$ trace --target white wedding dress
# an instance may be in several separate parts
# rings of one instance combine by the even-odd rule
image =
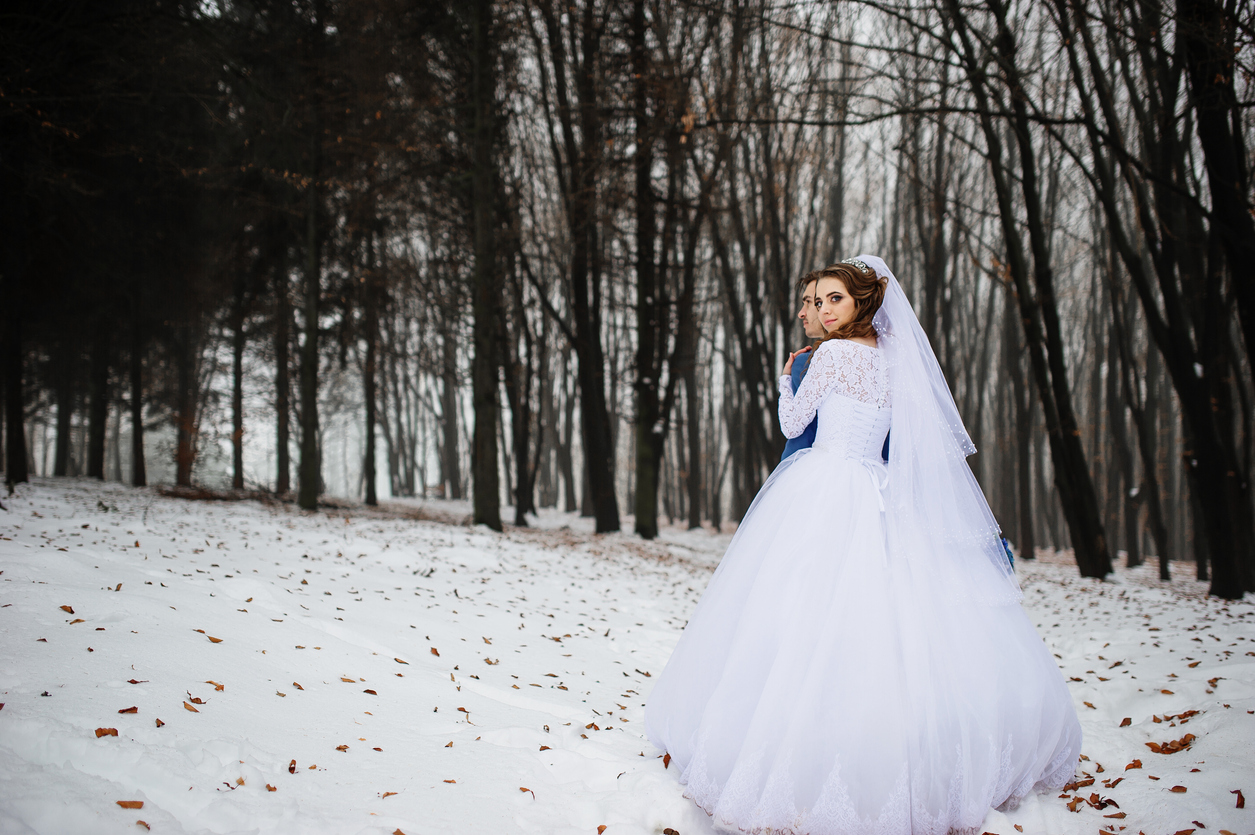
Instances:
[[[781,379],[780,418],[786,435],[797,436],[818,412],[816,443],[778,465],[746,515],[648,700],[645,717],[650,740],[669,753],[690,798],[711,815],[717,827],[731,831],[817,835],[941,835],[953,831],[977,830],[991,807],[1013,804],[1033,789],[1059,788],[1072,777],[1080,750],[1081,731],[1063,676],[1015,598],[961,594],[937,572],[926,540],[910,556],[891,556],[886,528],[894,522],[885,502],[889,473],[880,456],[892,414],[888,370],[881,350],[844,339],[821,344],[795,397],[787,376]]]

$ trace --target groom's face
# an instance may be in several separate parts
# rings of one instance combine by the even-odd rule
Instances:
[[[810,339],[820,339],[826,334],[819,322],[818,310],[815,297],[817,281],[810,281],[803,291],[801,308],[798,313],[798,318],[802,322],[806,337]]]

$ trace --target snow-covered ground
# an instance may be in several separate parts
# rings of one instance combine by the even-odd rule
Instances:
[[[628,535],[592,536],[583,519],[548,513],[535,528],[498,534],[454,524],[466,511],[453,503],[397,503],[376,514],[361,509],[304,514],[284,505],[179,500],[114,485],[42,479],[6,499],[0,527],[0,833],[75,833],[152,832],[377,833],[599,833],[710,833],[707,816],[693,807],[642,732],[643,704],[729,536],[667,529],[655,544]],[[1068,678],[1087,735],[1076,790],[1031,798],[1011,813],[990,812],[983,829],[997,834],[1255,832],[1255,809],[1239,809],[1239,791],[1255,793],[1255,603],[1212,601],[1189,579],[1160,585],[1149,568],[1123,573],[1115,584],[1080,580],[1070,566],[1042,561],[1019,566],[1026,605]],[[1150,748],[1182,740],[1186,750],[1157,754]]]

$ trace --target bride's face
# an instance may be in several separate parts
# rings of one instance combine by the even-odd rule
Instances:
[[[848,292],[844,281],[835,277],[824,277],[817,282],[816,297],[820,321],[825,331],[830,332],[840,327],[854,318],[856,304]]]

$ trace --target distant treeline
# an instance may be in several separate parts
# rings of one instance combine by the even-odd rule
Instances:
[[[602,533],[620,529],[623,510],[647,539],[666,521],[697,525],[739,519],[781,455],[774,383],[788,351],[801,346],[796,279],[813,268],[866,251],[885,257],[910,293],[980,452],[971,462],[1008,537],[1026,559],[1039,547],[1073,547],[1082,574],[1103,577],[1117,558],[1189,559],[1222,598],[1255,591],[1251,351],[1255,343],[1255,216],[1252,211],[1255,7],[1232,0],[1071,0],[771,3],[766,0],[214,0],[17,0],[0,11],[0,203],[4,467],[10,485],[36,472],[146,482],[154,430],[169,438],[174,482],[191,486],[214,438],[229,438],[231,485],[291,494],[306,509],[325,491],[329,449],[339,448],[338,489],[375,504],[377,482],[393,496],[471,497],[476,521],[498,528],[509,505],[519,526],[540,505],[582,510]],[[246,407],[246,392],[265,391],[263,408]]]

